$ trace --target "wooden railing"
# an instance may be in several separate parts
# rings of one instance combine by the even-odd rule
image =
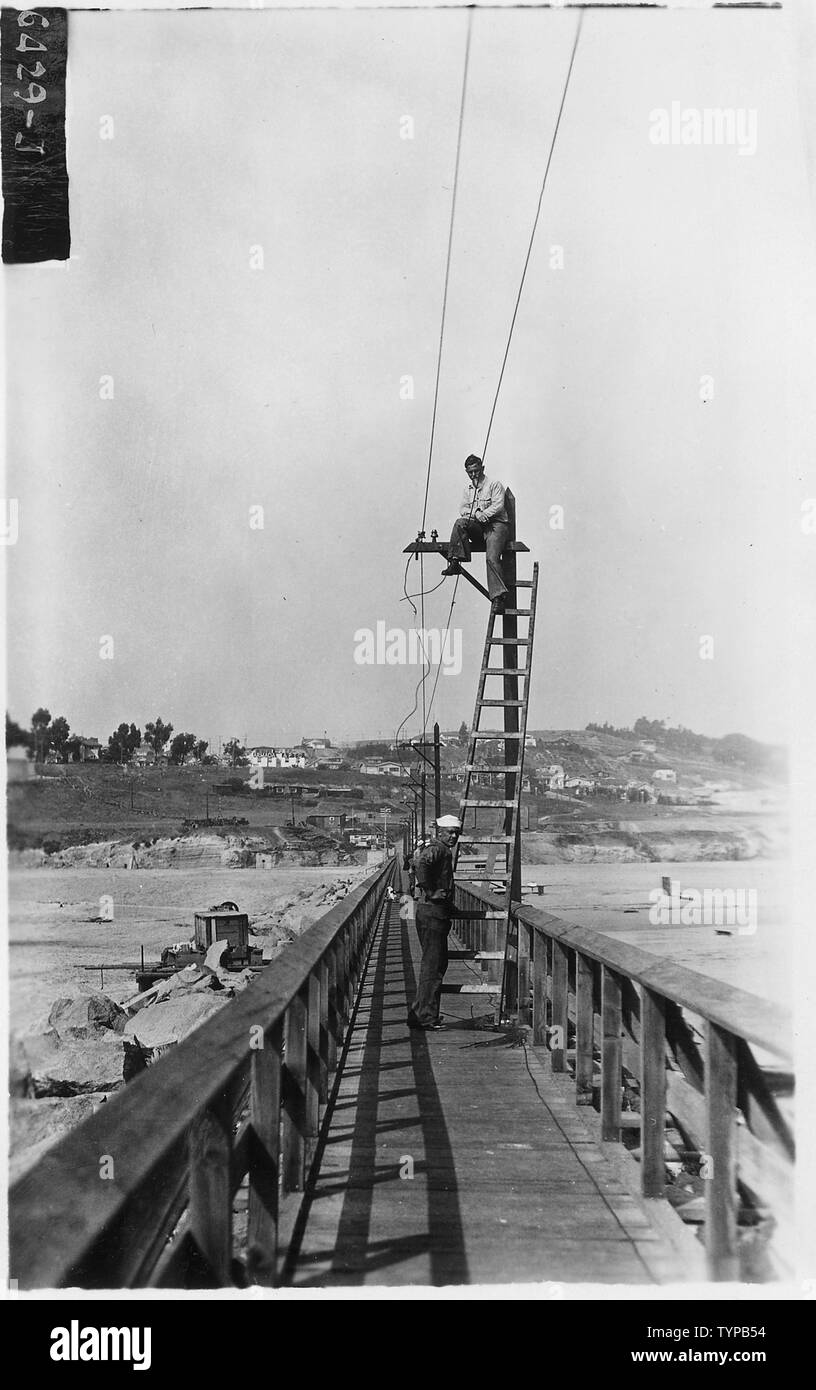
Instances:
[[[704,1185],[704,1238],[710,1277],[716,1281],[740,1278],[738,1221],[753,1216],[776,1228],[776,1251],[792,1241],[794,1141],[790,1125],[777,1100],[792,1095],[792,1021],[786,1009],[586,927],[579,927],[532,906],[515,904],[512,918],[518,929],[517,949],[511,945],[508,996],[518,1001],[520,1023],[531,1025],[531,1043],[548,1050],[553,1073],[572,1073],[576,1105],[599,1109],[602,1140],[621,1142],[626,1120],[640,1128],[640,1182],[644,1197],[665,1196],[668,1157],[678,1157],[667,1142],[667,1119],[682,1138],[684,1161],[696,1160]],[[476,951],[504,950],[494,920],[457,921],[457,933],[465,946]],[[495,910],[496,899],[481,890],[457,888],[457,906],[467,914]],[[624,1076],[634,1082],[640,1113],[622,1114]],[[753,1049],[769,1054],[760,1064]]]
[[[244,1282],[274,1285],[280,1270],[279,1227],[283,1211],[300,1202],[286,1195],[302,1192],[318,1136],[321,1117],[350,1020],[371,937],[397,869],[393,858],[296,940],[240,995],[47,1152],[10,1192],[10,1275],[24,1288],[222,1287]],[[248,1176],[248,1221],[243,1260],[236,1260],[233,1220],[234,1197]]]

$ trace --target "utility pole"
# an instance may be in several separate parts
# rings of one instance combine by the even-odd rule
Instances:
[[[291,823],[294,828],[295,825],[295,819],[294,796],[294,792],[293,788],[290,788],[291,816]]]
[[[441,814],[441,792],[440,741],[439,725],[435,722],[433,740],[411,740],[398,746],[409,748],[416,752],[425,764],[432,767],[434,776],[434,814],[437,819]],[[426,834],[426,785],[427,775],[424,768],[420,775],[421,789],[421,831],[423,839]],[[431,758],[424,750],[429,746],[433,751]]]

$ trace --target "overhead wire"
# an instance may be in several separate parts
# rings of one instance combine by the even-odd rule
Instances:
[[[434,447],[449,290],[453,239],[461,157],[462,141],[473,19],[473,10],[469,7],[467,22],[452,193],[446,253],[441,317],[436,362],[435,380],[420,535],[424,535],[427,512]],[[399,748],[399,734],[417,709],[420,688],[422,693],[422,738],[424,747],[428,717],[425,685],[432,667],[425,645],[425,608],[424,555],[420,552],[420,620],[422,637],[423,671],[415,693],[413,708],[398,727],[395,737],[398,759],[404,768]],[[404,596],[410,600],[407,592],[407,564],[403,582]]]
[[[482,462],[486,457],[497,407],[541,213],[545,191],[564,111],[583,23],[583,12],[579,12],[571,53],[541,184],[532,227],[526,251],[488,422],[482,454]],[[457,194],[471,37],[472,11],[469,11],[451,211],[448,239],[441,325],[439,340],[428,462],[426,473],[421,532],[425,529],[434,443],[449,283],[454,221]],[[423,558],[420,554],[421,587],[420,592],[423,651],[426,663],[415,693],[414,707],[398,727],[397,736],[417,708],[420,686],[422,690],[424,743],[428,717],[433,707],[442,666],[441,652],[429,702],[425,698],[425,685],[431,665],[424,648],[424,577]],[[457,573],[445,628],[449,631],[461,576]],[[407,599],[407,575],[409,560],[403,582],[404,593]],[[471,515],[475,502],[475,492],[471,503]]]
[[[512,340],[541,212],[545,190],[558,135],[576,55],[583,22],[583,11],[579,14],[569,62],[541,185],[534,220],[525,256],[520,280],[489,418],[482,455],[482,463],[487,455],[489,442]],[[455,603],[460,576],[456,575],[446,626],[449,629]],[[432,709],[442,665],[440,658],[428,708]]]

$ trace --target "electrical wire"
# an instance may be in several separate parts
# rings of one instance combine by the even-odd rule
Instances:
[[[579,12],[574,40],[543,176],[531,232],[525,256],[487,427],[482,455],[482,463],[486,457],[496,411],[541,213],[547,181],[559,132],[583,23],[583,12]],[[469,12],[456,157],[443,298],[442,322],[440,332],[428,463],[426,475],[421,532],[425,528],[433,452],[449,281],[454,219],[458,184],[467,77],[470,49],[472,12]],[[422,689],[423,717],[423,742],[427,727],[427,720],[433,707],[442,666],[441,653],[430,699],[425,701],[425,682],[430,672],[430,661],[425,668],[415,695],[414,707],[399,727],[397,736],[417,707],[420,684]],[[445,628],[449,631],[461,575],[457,573]],[[421,583],[422,629],[424,634],[424,571],[421,564]],[[407,599],[407,566],[402,588]],[[471,516],[475,502],[475,492],[471,504]]]
[[[578,20],[567,72],[544,171],[532,228],[528,244],[499,373],[498,381],[490,413],[482,455],[482,463],[486,457],[491,433],[509,354],[543,203],[544,195],[558,135],[576,55],[583,22],[583,12],[579,12]],[[460,575],[457,574],[446,626],[449,629],[455,603]],[[440,660],[428,708],[432,709],[441,670]]]

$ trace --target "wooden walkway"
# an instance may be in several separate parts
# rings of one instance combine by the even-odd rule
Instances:
[[[645,1202],[634,1194],[637,1175],[633,1159],[598,1139],[594,1114],[585,1116],[574,1106],[574,1087],[566,1077],[551,1075],[545,1058],[516,1035],[493,1032],[479,995],[443,995],[447,1030],[434,1034],[408,1030],[405,1019],[420,962],[415,928],[402,922],[395,902],[375,935],[362,991],[292,1241],[283,1283],[299,1288],[364,1285],[475,1285],[510,1283],[616,1283],[645,1286],[704,1278],[689,1235],[662,1200]],[[449,967],[448,982],[468,979],[471,966],[459,961]]]

